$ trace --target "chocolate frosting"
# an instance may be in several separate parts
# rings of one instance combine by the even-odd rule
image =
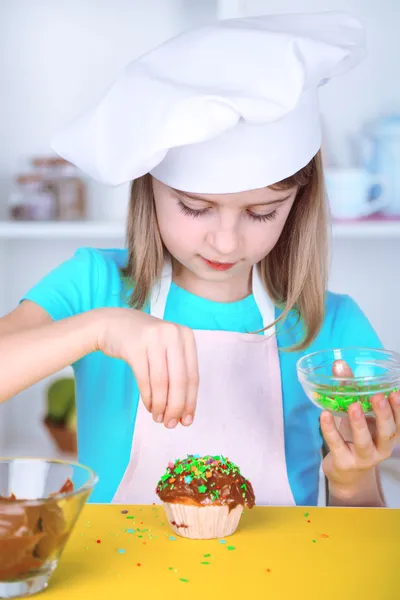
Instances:
[[[196,455],[189,455],[185,458],[169,464],[165,474],[161,478],[157,485],[156,492],[161,500],[168,503],[181,503],[202,506],[215,505],[228,506],[230,511],[240,505],[252,508],[255,503],[255,495],[251,484],[240,472],[239,467],[223,456],[208,456],[200,457]]]
[[[62,546],[67,538],[66,523],[63,513],[56,500],[48,500],[44,502],[31,502],[27,505],[22,504],[23,499],[16,499],[13,494],[9,497],[0,496],[0,581],[7,581],[27,574],[40,568],[50,556]],[[73,483],[68,479],[58,493],[67,493],[73,491]]]

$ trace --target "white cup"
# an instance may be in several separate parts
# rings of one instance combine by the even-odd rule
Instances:
[[[364,169],[360,168],[348,168],[342,169],[330,168],[325,170],[325,178],[329,203],[332,217],[339,220],[362,218],[373,214],[381,210],[387,206],[388,201],[385,195],[381,179],[376,175],[371,173]]]

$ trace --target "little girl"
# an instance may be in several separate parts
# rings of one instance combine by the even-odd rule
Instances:
[[[100,479],[90,501],[144,503],[156,501],[154,487],[167,462],[190,453],[228,455],[253,483],[258,504],[316,505],[322,442],[320,426],[329,451],[323,461],[331,505],[383,506],[377,465],[392,453],[400,421],[400,394],[374,397],[376,430],[372,435],[359,405],[352,405],[347,418],[337,425],[331,414],[321,412],[307,399],[296,377],[296,361],[307,351],[354,345],[381,347],[375,332],[353,299],[326,291],[326,244],[328,229],[320,151],[321,139],[317,96],[318,86],[353,66],[364,56],[362,29],[354,19],[342,14],[326,13],[319,15],[258,17],[225,21],[178,36],[131,63],[98,104],[62,131],[53,144],[58,153],[104,184],[118,185],[131,179],[132,188],[127,230],[127,250],[82,248],[30,290],[15,310],[0,320],[1,401],[72,363],[76,381],[79,461],[95,469]]]

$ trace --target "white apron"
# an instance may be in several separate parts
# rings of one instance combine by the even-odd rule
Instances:
[[[155,492],[156,485],[169,463],[188,454],[211,455],[224,455],[239,466],[243,475],[253,484],[257,505],[278,505],[291,506],[295,503],[288,479],[286,464],[280,366],[275,331],[271,328],[264,335],[217,331],[194,330],[197,347],[200,378],[196,412],[193,424],[187,428],[180,425],[170,431],[163,424],[155,423],[140,398],[138,408],[131,452],[130,461],[113,499],[114,503],[135,504],[148,504],[161,502]],[[150,307],[150,315],[163,319],[171,282],[171,266],[166,263],[160,283],[152,293]],[[274,308],[262,284],[258,269],[253,268],[253,294],[263,319],[264,328],[274,321]]]

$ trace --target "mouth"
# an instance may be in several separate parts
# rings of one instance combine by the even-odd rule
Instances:
[[[230,269],[235,266],[236,263],[226,263],[215,261],[211,261],[206,259],[202,257],[203,262],[210,268],[214,270],[221,271],[226,271]]]

